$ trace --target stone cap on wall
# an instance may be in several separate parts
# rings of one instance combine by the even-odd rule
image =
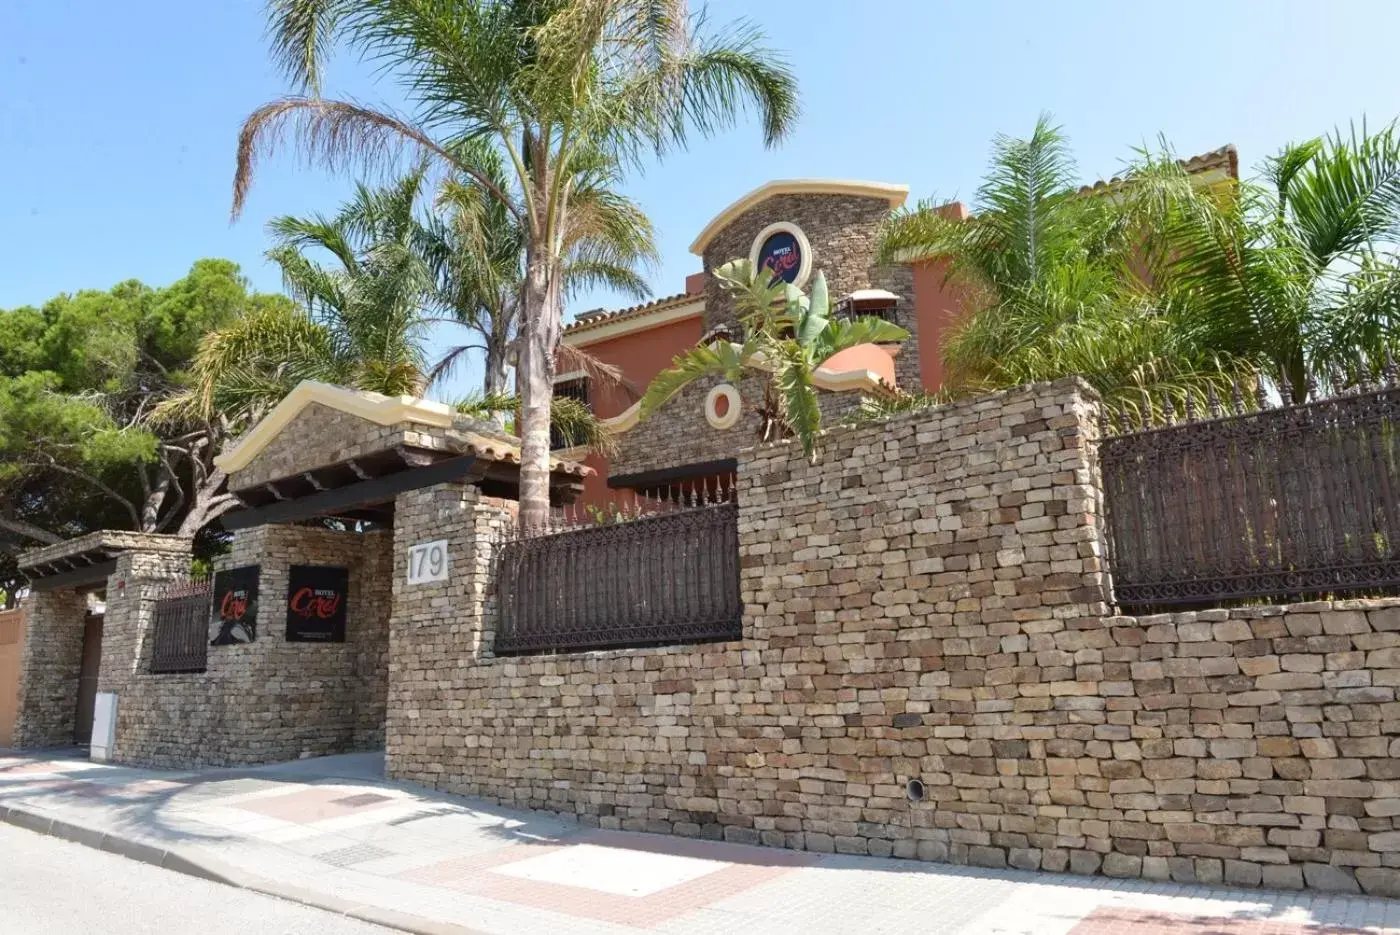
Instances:
[[[190,553],[192,543],[189,538],[164,534],[116,530],[100,530],[66,541],[25,551],[18,558],[18,566],[24,570],[37,569],[44,566],[61,563],[79,561],[85,557],[109,559],[119,552],[136,551],[175,553]]]

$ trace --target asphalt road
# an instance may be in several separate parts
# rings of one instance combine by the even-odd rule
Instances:
[[[292,903],[176,873],[0,823],[0,933],[7,935],[73,935],[79,933],[122,935],[250,935],[384,935],[388,929]]]

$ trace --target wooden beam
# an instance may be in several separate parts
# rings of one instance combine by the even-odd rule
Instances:
[[[109,576],[115,573],[117,561],[113,559],[106,562],[79,568],[45,577],[30,579],[30,587],[37,592],[49,592],[68,589],[87,588],[97,584],[104,584]]]
[[[426,449],[410,448],[403,446],[396,446],[395,451],[403,463],[411,467],[422,467],[430,465],[451,456],[450,454],[443,452],[437,452]]]
[[[629,488],[633,489],[661,487],[683,481],[691,480],[737,472],[737,459],[729,458],[678,466],[671,468],[621,475],[609,476],[607,483],[610,488]]]
[[[399,493],[447,482],[479,479],[482,466],[474,456],[462,456],[443,460],[429,466],[366,479],[356,483],[257,508],[228,513],[222,517],[223,527],[229,531],[276,523],[288,523],[321,517],[335,516],[350,510],[392,501]]]

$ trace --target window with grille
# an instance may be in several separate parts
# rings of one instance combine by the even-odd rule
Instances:
[[[580,377],[559,382],[554,385],[553,394],[555,398],[568,398],[576,400],[591,412],[592,408],[587,377]],[[551,427],[551,449],[556,450],[571,447],[570,440],[556,427]]]

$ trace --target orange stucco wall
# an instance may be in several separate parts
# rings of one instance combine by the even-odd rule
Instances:
[[[948,278],[948,262],[942,258],[914,265],[915,312],[918,322],[918,345],[922,389],[931,392],[938,390],[944,383],[944,367],[941,349],[943,338],[965,308],[965,291]]]
[[[596,381],[591,381],[590,394],[594,412],[601,418],[616,416],[636,402],[654,377],[669,365],[674,357],[696,344],[702,336],[702,315],[697,315],[640,331],[627,333],[579,348],[605,363],[618,367],[622,372],[627,387],[602,386]],[[591,455],[584,463],[595,469],[595,475],[586,479],[582,502],[600,504],[610,501],[607,479],[609,467],[606,459]],[[559,368],[561,372],[570,368],[561,364]]]

